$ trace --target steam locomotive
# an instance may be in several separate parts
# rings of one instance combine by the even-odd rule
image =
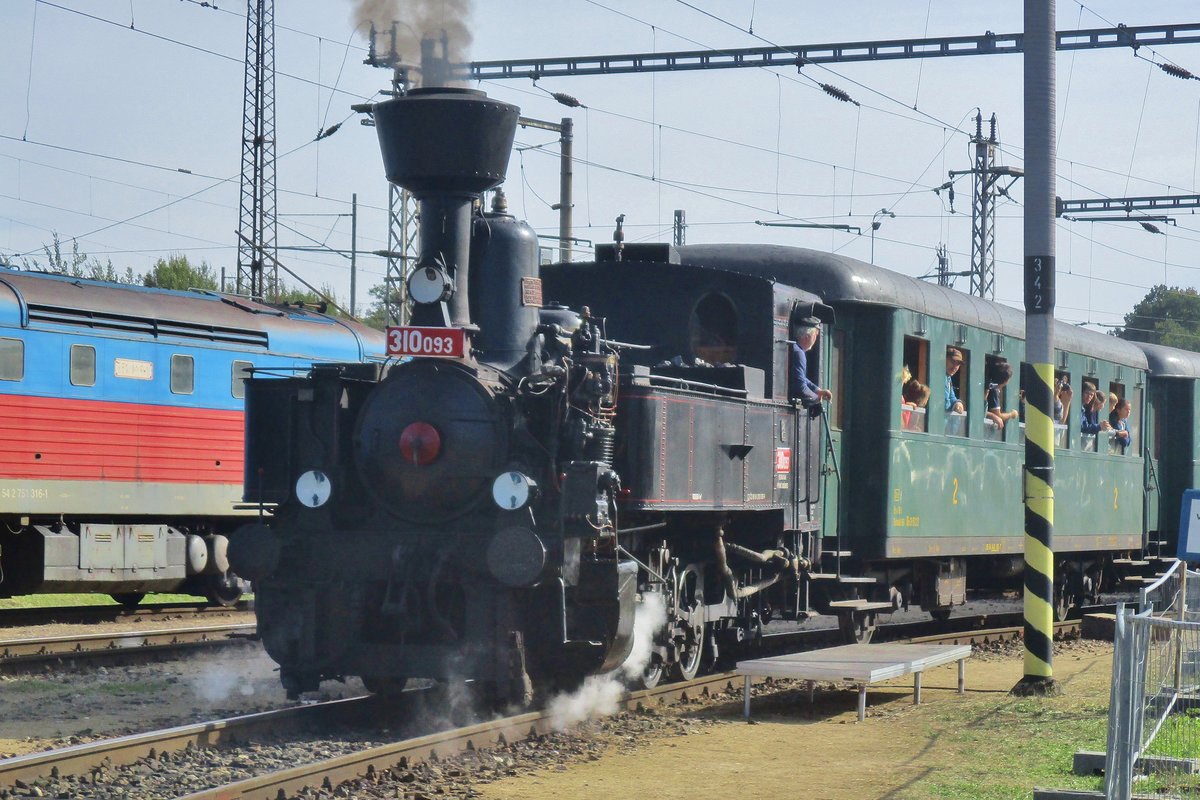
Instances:
[[[519,110],[470,89],[420,88],[372,107],[388,179],[416,195],[421,219],[420,255],[407,285],[415,304],[411,325],[389,330],[389,363],[315,364],[308,375],[247,382],[245,500],[260,507],[262,516],[230,537],[232,568],[255,582],[260,635],[290,695],[317,688],[323,679],[356,674],[375,692],[398,691],[408,678],[466,679],[500,701],[525,702],[625,662],[638,608],[653,601],[667,611],[641,681],[651,686],[667,674],[690,678],[729,648],[760,637],[767,623],[835,613],[848,638],[868,639],[878,614],[915,604],[940,617],[965,600],[967,587],[1019,583],[1022,539],[1019,427],[993,430],[983,412],[985,367],[1024,354],[1019,313],[848,259],[790,247],[637,245],[599,248],[596,263],[538,266],[535,234],[498,204],[484,212],[479,198],[504,179]],[[1163,555],[1154,500],[1140,490],[1154,458],[1140,445],[1117,453],[1076,439],[1064,422],[1057,596],[1064,607]],[[1151,362],[1137,345],[1062,327],[1061,371],[1142,400]],[[789,328],[801,316],[831,323],[808,359],[809,374],[835,393],[824,414],[788,400]],[[900,370],[940,386],[939,349],[952,345],[966,356],[956,381],[966,415],[900,406]]]

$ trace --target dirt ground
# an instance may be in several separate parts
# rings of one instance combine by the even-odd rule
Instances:
[[[116,666],[49,667],[36,675],[0,676],[0,758],[106,737],[175,726],[293,705],[279,683],[277,668],[257,643],[249,643],[218,650],[203,650],[167,661]],[[357,678],[343,684],[328,682],[323,691],[310,697],[322,699],[357,695],[365,692]]]
[[[806,691],[783,691],[753,699],[753,725],[740,721],[741,703],[730,703],[713,713],[726,724],[699,727],[689,735],[653,740],[636,747],[614,747],[600,759],[478,786],[479,796],[488,800],[558,800],[562,798],[651,796],[665,800],[694,800],[698,797],[778,798],[800,796],[808,800],[906,800],[933,796],[930,783],[969,774],[974,761],[987,758],[986,752],[973,751],[954,737],[964,720],[982,720],[994,714],[1023,673],[1019,649],[999,655],[978,654],[967,662],[967,695],[957,695],[957,666],[950,665],[930,671],[923,680],[923,705],[912,706],[911,680],[882,683],[868,690],[868,716],[864,723],[856,723],[856,694],[852,689],[818,691],[816,704],[810,706]],[[1055,676],[1065,688],[1065,697],[1043,701],[1066,708],[1083,698],[1106,703],[1111,669],[1111,644],[1078,641],[1055,656]]]

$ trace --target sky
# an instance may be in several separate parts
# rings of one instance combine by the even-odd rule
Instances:
[[[833,251],[918,277],[934,272],[938,244],[945,244],[955,271],[969,270],[971,258],[970,175],[956,179],[954,207],[932,190],[948,181],[947,171],[971,168],[975,113],[998,118],[997,164],[1022,167],[1022,58],[1002,55],[816,66],[483,82],[472,85],[542,121],[575,120],[575,236],[598,243],[611,241],[614,218],[624,213],[627,241],[670,241],[675,208],[686,210],[688,243],[769,242]],[[39,257],[54,235],[88,255],[140,273],[173,252],[236,274],[246,5],[231,0],[0,0],[0,167],[0,259],[19,264]],[[424,0],[424,4],[466,23],[472,38],[465,58],[483,60],[824,43],[1021,31],[1022,2],[964,3],[959,0],[862,0],[837,4],[797,0],[477,0]],[[349,250],[351,197],[357,193],[359,250],[385,247],[387,187],[372,128],[361,126],[350,104],[380,100],[391,73],[364,65],[366,39],[352,0],[282,0],[276,4],[278,241],[280,259],[304,279],[349,298],[350,260],[322,249]],[[1200,46],[1178,44],[1133,52],[1126,48],[1058,53],[1057,195],[1065,199],[1195,193],[1200,115],[1200,81],[1171,78],[1154,63],[1168,61],[1200,75]],[[1156,236],[1129,222],[1057,222],[1058,318],[1104,330],[1118,323],[1155,283],[1195,287],[1200,275],[1200,219],[1183,211]],[[550,248],[557,233],[558,151],[554,133],[521,128],[504,187],[513,213],[529,220]],[[1058,29],[1197,22],[1196,3],[1174,0],[1059,2]],[[1021,307],[1023,181],[1017,181],[996,211],[996,301]],[[386,270],[380,257],[359,257],[358,310]],[[761,221],[840,224],[863,231],[763,227]],[[820,82],[836,86],[859,104],[840,102],[822,91]],[[587,108],[566,108],[550,95],[567,92]],[[341,121],[340,130],[318,142],[315,134]]]

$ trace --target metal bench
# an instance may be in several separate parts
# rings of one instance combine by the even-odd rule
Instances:
[[[924,670],[954,661],[958,661],[958,693],[965,693],[965,661],[971,654],[971,645],[855,644],[805,652],[737,662],[736,672],[744,677],[744,711],[746,719],[750,717],[752,677],[792,678],[807,681],[811,703],[816,681],[830,681],[854,684],[858,690],[858,721],[865,720],[867,686],[877,682],[910,674],[914,674],[914,704],[920,704],[922,674]]]

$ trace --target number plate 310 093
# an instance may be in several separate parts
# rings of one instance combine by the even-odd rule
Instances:
[[[465,331],[460,328],[426,327],[399,326],[387,328],[387,356],[437,357],[460,358],[465,357]]]

